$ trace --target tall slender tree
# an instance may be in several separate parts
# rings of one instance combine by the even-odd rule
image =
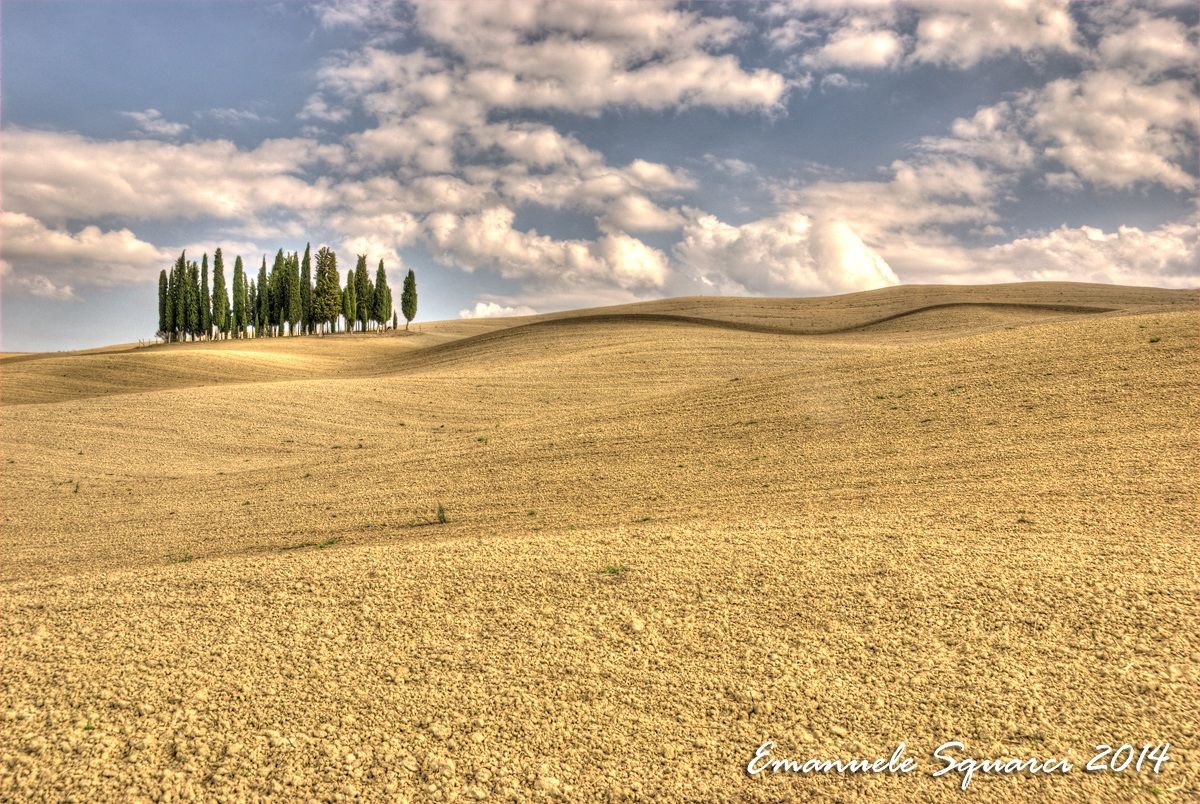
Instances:
[[[355,271],[354,283],[355,297],[355,313],[361,329],[365,332],[372,310],[373,304],[370,279],[366,263],[366,255],[359,255]]]
[[[159,312],[158,323],[158,334],[165,340],[170,329],[169,309],[169,283],[165,269],[160,271],[158,290],[158,308]]]
[[[174,310],[172,333],[172,340],[182,340],[187,328],[187,268],[186,253],[184,250],[174,265],[171,278],[171,303]]]
[[[287,259],[287,279],[284,309],[290,335],[298,334],[303,317],[303,306],[300,271],[300,259],[298,253],[294,253]]]
[[[212,318],[211,298],[209,288],[208,263],[208,256],[205,252],[202,256],[200,283],[200,323],[199,327],[203,338],[211,338]]]
[[[388,285],[383,259],[379,261],[375,279],[372,318],[381,328],[385,328],[392,315],[392,300],[390,288]]]
[[[237,337],[241,338],[245,336],[247,321],[247,311],[246,300],[244,291],[246,282],[242,259],[239,254],[235,259],[233,274],[233,328]]]
[[[247,331],[252,322],[256,303],[256,298],[252,295],[253,285],[253,281],[248,279],[249,275],[243,270],[243,277],[241,297],[244,312],[243,317],[243,332]]]
[[[199,337],[201,330],[200,304],[201,300],[199,274],[199,265],[193,260],[189,266],[188,272],[187,295],[187,330],[193,341]]]
[[[353,331],[357,307],[355,296],[355,270],[348,270],[347,275],[345,288],[343,292],[343,315],[345,319],[345,330],[348,332]]]
[[[271,307],[270,292],[265,258],[265,254],[258,275],[256,288],[257,292],[255,327],[255,337],[261,337],[265,335],[270,326],[270,313]]]
[[[406,325],[405,329],[408,330],[409,324],[415,317],[417,310],[417,290],[415,276],[414,272],[410,269],[406,275],[403,284],[401,302],[401,311],[406,320]]]
[[[310,253],[311,244],[307,242],[301,263],[300,270],[301,325],[301,331],[305,334],[312,334],[314,330],[313,297],[314,292],[311,260]]]
[[[230,304],[225,281],[222,250],[218,246],[215,250],[213,260],[212,311],[212,322],[218,337],[224,337],[227,333]]]
[[[336,253],[326,247],[321,247],[316,254],[316,285],[313,301],[313,316],[319,326],[333,328],[341,310],[341,301],[340,278],[336,263]]]
[[[261,331],[257,322],[258,300],[257,282],[252,279],[243,284],[245,291],[245,306],[247,311],[248,323],[248,327],[253,327],[253,333],[252,337],[261,337]]]

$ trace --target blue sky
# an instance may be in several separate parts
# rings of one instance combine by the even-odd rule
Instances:
[[[1191,3],[1072,4],[1050,0],[998,3],[783,0],[759,3],[587,2],[572,0],[245,2],[6,2],[2,9],[3,240],[0,244],[0,331],[6,351],[74,348],[153,337],[157,275],[184,247],[195,257],[218,246],[256,266],[264,253],[329,244],[343,272],[360,252],[384,260],[394,284],[408,267],[419,275],[422,319],[519,313],[696,293],[807,295],[848,292],[899,283],[1081,280],[1175,287],[1200,286],[1197,223],[1197,14]]]

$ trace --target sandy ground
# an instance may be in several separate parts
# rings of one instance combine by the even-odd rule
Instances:
[[[679,300],[539,319],[431,324],[410,335],[287,339],[8,358],[0,362],[3,516],[0,797],[6,800],[459,800],[1195,800],[1200,797],[1199,473],[1200,294],[1081,285],[1023,285],[992,288],[904,288],[823,300]],[[956,774],[933,780],[931,749],[956,738],[977,758],[1066,756],[1082,767],[1095,743],[1172,744],[1162,773],[1082,773],[1051,777],[977,775],[964,796]],[[901,776],[746,774],[745,766],[766,739],[786,758],[887,757],[903,739],[919,771]],[[440,502],[449,522],[429,525]]]

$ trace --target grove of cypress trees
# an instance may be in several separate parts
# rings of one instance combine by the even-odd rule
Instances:
[[[358,255],[355,269],[347,271],[343,289],[334,251],[325,246],[319,248],[313,266],[311,244],[306,244],[305,253],[277,251],[271,271],[263,255],[256,280],[247,272],[240,256],[235,258],[231,287],[226,284],[222,249],[214,249],[210,286],[207,252],[199,263],[188,260],[184,250],[169,269],[160,270],[158,286],[158,335],[167,341],[260,337],[336,332],[338,319],[343,317],[348,332],[398,328],[399,316],[404,315],[407,330],[417,312],[417,291],[414,271],[408,270],[404,279],[399,309],[395,308],[384,262],[381,258],[373,278],[366,268],[367,255]]]
[[[225,283],[222,250],[218,247],[214,253],[213,264],[212,297],[212,323],[219,337],[223,337],[227,334],[230,303]]]
[[[336,263],[336,253],[326,247],[321,247],[316,256],[316,286],[313,299],[313,316],[316,322],[323,327],[329,324],[331,329],[335,324],[341,309],[341,299],[340,278]]]
[[[169,317],[169,285],[165,269],[160,271],[158,290],[158,307],[159,311],[158,324],[158,330],[159,336],[165,339],[171,327]]]
[[[403,283],[401,303],[401,311],[406,320],[406,331],[409,328],[409,324],[415,317],[417,310],[417,291],[414,271],[410,269],[407,273]]]
[[[355,302],[355,309],[356,317],[360,324],[361,329],[365,332],[372,310],[372,303],[370,281],[365,255],[359,255],[354,278]]]
[[[247,323],[247,310],[244,290],[246,282],[242,259],[238,255],[235,259],[233,274],[233,322],[232,327],[239,338],[244,337]]]
[[[310,253],[310,243],[306,243],[305,251],[301,262],[300,271],[301,328],[303,334],[312,334],[314,327],[313,304],[313,282]]]
[[[211,313],[211,299],[209,290],[208,271],[208,256],[206,252],[202,256],[200,283],[200,303],[199,314],[200,320],[199,327],[203,338],[211,337],[212,318]]]

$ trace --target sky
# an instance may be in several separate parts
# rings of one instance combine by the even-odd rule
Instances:
[[[418,320],[526,313],[697,294],[808,296],[852,292],[900,284],[1072,280],[1170,287],[1200,287],[1200,226],[1197,221],[1200,35],[1193,2],[1068,3],[1057,0],[766,0],[756,3],[649,0],[322,0],[318,2],[58,2],[5,0],[0,12],[0,348],[7,351],[58,350],[152,338],[157,325],[157,277],[185,249],[192,260],[221,246],[228,267],[239,254],[252,269],[278,249],[334,248],[343,275],[360,254],[383,261],[394,289],[406,269],[415,270],[420,293]]]

